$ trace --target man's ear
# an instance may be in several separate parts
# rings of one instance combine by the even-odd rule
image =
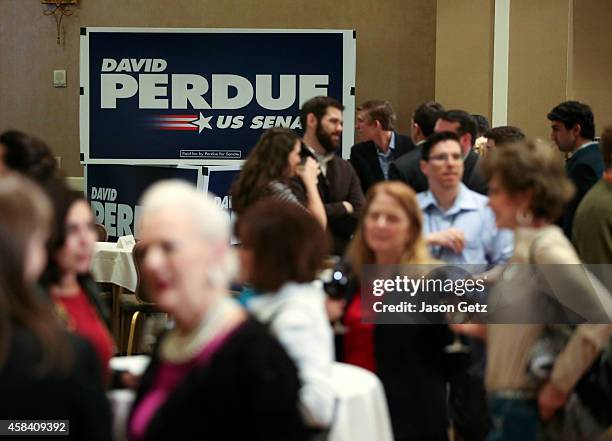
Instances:
[[[421,170],[425,176],[428,176],[428,170],[429,172],[428,164],[429,163],[422,159],[419,161],[419,165]]]
[[[578,123],[576,123],[571,129],[572,134],[576,137],[580,135],[581,131],[581,125]]]
[[[464,135],[460,136],[460,143],[463,155],[466,156],[469,152],[469,151],[473,146],[474,139],[473,141],[472,136],[470,133],[465,133]]]
[[[410,133],[412,141],[415,143],[417,142],[416,139],[422,139],[420,138],[425,136],[424,135],[418,123],[413,122],[411,127],[411,131]]]
[[[307,128],[315,129],[317,125],[317,119],[314,113],[308,113],[306,118]]]
[[[418,123],[414,122],[413,121],[412,126],[413,130],[415,134],[422,134],[422,131]]]

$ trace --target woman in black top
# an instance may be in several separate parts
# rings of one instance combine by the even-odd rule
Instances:
[[[273,128],[264,132],[250,153],[237,180],[232,186],[231,190],[233,210],[239,215],[247,208],[259,200],[266,198],[270,198],[283,202],[302,204],[325,229],[327,222],[327,215],[317,187],[318,165],[314,159],[309,156],[301,167],[301,142],[294,132],[285,128]],[[306,201],[300,201],[292,189],[296,184],[294,180],[297,176],[301,180],[306,193]]]
[[[304,439],[304,428],[298,409],[298,391],[300,386],[295,367],[281,347],[269,334],[264,326],[256,322],[228,295],[227,284],[232,274],[232,255],[229,246],[229,218],[213,201],[183,181],[166,181],[154,185],[143,197],[141,216],[141,241],[135,245],[134,255],[141,269],[141,284],[153,301],[173,318],[176,326],[162,339],[144,376],[130,418],[128,433],[132,441],[181,439],[291,441]]]
[[[44,266],[45,256],[44,244],[51,218],[51,210],[49,202],[38,188],[26,179],[15,175],[0,178],[0,212],[4,214],[0,219],[0,324],[0,419],[69,420],[70,439],[95,440],[111,440],[110,410],[100,380],[100,371],[93,349],[84,341],[67,335],[57,320],[51,305],[43,299],[33,294],[32,287]]]

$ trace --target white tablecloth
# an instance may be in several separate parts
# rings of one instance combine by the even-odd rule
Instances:
[[[108,390],[107,395],[111,408],[113,418],[112,427],[114,441],[127,441],[127,421],[135,396],[135,392],[127,389]]]
[[[110,283],[120,286],[134,292],[137,286],[137,276],[136,269],[133,262],[131,249],[118,249],[115,243],[105,242],[96,242],[93,255],[91,271],[95,280],[99,282]]]
[[[367,370],[351,365],[340,363],[334,363],[332,370],[332,381],[338,397],[336,412],[332,428],[329,435],[329,441],[393,441],[393,437],[389,414],[383,387],[377,376]]]
[[[123,441],[127,439],[127,421],[132,404],[135,398],[135,392],[127,389],[120,389],[118,390],[112,390],[107,393],[107,397],[110,403],[113,416],[113,437],[114,441]],[[150,361],[150,357],[145,355],[138,355],[134,356],[113,357],[110,361],[111,369],[128,371],[134,375],[142,375]]]
[[[133,356],[120,356],[112,357],[110,361],[110,366],[112,370],[127,371],[134,375],[139,376],[143,374],[147,367],[150,361],[150,356],[146,355],[137,355]]]

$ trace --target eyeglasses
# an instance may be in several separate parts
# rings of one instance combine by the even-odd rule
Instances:
[[[437,163],[449,161],[450,162],[462,162],[464,158],[462,154],[458,153],[450,154],[444,153],[436,155],[433,155],[429,157],[429,161],[434,162],[439,162]]]

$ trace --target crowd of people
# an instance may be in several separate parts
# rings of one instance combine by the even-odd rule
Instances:
[[[552,143],[527,139],[519,127],[490,127],[486,118],[429,101],[413,112],[409,136],[396,132],[394,111],[388,101],[370,100],[357,107],[356,128],[360,139],[346,161],[338,154],[343,130],[342,103],[321,95],[305,102],[300,110],[301,136],[285,127],[268,129],[253,147],[230,191],[236,223],[213,200],[182,181],[157,182],[143,194],[136,257],[147,298],[171,317],[173,326],[160,337],[144,374],[137,379],[109,368],[109,359],[118,350],[111,334],[109,312],[89,271],[96,239],[93,213],[84,195],[67,188],[50,148],[43,141],[15,130],[0,134],[0,419],[70,420],[70,435],[75,439],[111,440],[111,411],[104,391],[127,386],[136,392],[125,433],[132,440],[202,439],[327,440],[339,405],[331,369],[336,361],[352,364],[377,375],[383,386],[396,441],[597,440],[612,426],[612,296],[580,264],[612,264],[612,125],[597,138],[590,106],[571,100],[555,106],[548,115]],[[478,264],[515,288],[507,308],[489,322],[456,322],[441,314],[435,324],[381,324],[365,319],[366,266]],[[541,376],[534,376],[533,352],[557,329],[566,335]],[[521,289],[529,276],[515,266],[564,264],[566,269],[542,278],[537,289]],[[348,275],[346,284],[332,292],[320,277],[331,260]],[[452,357],[448,346],[460,340],[466,349],[463,357]],[[573,325],[555,325],[568,309]],[[229,285],[242,287],[239,296],[230,293]],[[542,321],[541,311],[552,311],[548,321]],[[232,232],[240,244],[229,246]]]

